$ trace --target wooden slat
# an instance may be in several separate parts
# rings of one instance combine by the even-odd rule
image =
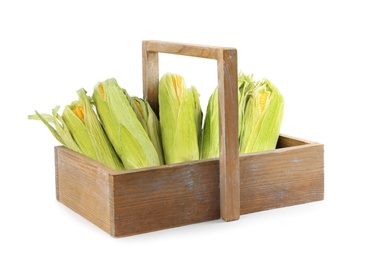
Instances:
[[[158,41],[153,40],[151,41],[142,41],[148,53],[149,52],[157,52],[173,54],[204,58],[215,59],[217,60],[220,53],[223,48],[221,47],[210,46],[191,44],[178,43],[174,42],[170,42]]]
[[[158,56],[158,52],[152,52],[148,51],[148,44],[144,41],[142,44],[142,55],[143,77],[143,97],[147,100],[157,116],[159,116],[158,95],[159,71]]]
[[[240,197],[239,174],[239,166],[238,127],[238,90],[237,67],[237,51],[234,49],[225,49],[222,53],[218,60],[219,91],[218,95],[219,101],[219,123],[220,145],[220,198],[221,218],[226,221],[237,220],[240,216]]]

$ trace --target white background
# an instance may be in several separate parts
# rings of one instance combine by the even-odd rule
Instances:
[[[374,119],[375,19],[373,2],[360,0],[350,1],[183,1],[108,1],[14,1],[0,1],[0,84],[1,127],[0,232],[1,244],[0,259],[267,259],[375,259],[374,244],[375,225],[374,202],[375,195],[374,182]],[[76,90],[83,87],[90,93],[97,82],[113,76],[132,95],[142,96],[141,41],[150,39],[233,47],[238,49],[238,69],[259,78],[267,77],[281,90],[286,101],[282,133],[325,144],[325,201],[245,215],[238,221],[227,223],[219,220],[119,239],[115,239],[55,200],[54,158],[53,147],[59,144],[40,122],[27,120],[27,116],[36,110],[49,113],[57,105],[64,106],[76,98]],[[189,85],[194,84],[200,90],[203,107],[216,84],[216,62],[161,55],[160,74],[167,71],[183,74]]]

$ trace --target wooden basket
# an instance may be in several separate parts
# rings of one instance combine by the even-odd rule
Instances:
[[[143,87],[144,97],[158,114],[158,83],[159,79],[158,52],[213,59],[217,59],[218,69],[220,141],[220,158],[173,164],[128,171],[116,171],[80,154],[61,146],[55,147],[56,191],[57,200],[81,215],[114,237],[128,236],[221,218],[226,221],[237,220],[242,214],[322,200],[324,199],[324,145],[280,134],[276,150],[239,155],[238,146],[237,53],[237,49],[155,41],[143,41]]]

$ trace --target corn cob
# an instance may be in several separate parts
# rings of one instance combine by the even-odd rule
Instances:
[[[126,92],[121,89],[116,80],[112,78],[99,83],[94,87],[93,99],[101,121],[108,136],[114,148],[124,165],[126,169],[135,169],[145,167],[156,166],[160,166],[160,160],[157,152],[146,131],[138,119],[130,103]]]
[[[136,97],[132,97],[132,101],[135,105],[135,111],[139,120],[146,131],[158,154],[160,163],[161,165],[164,164],[164,158],[162,146],[161,137],[160,126],[159,121],[156,115],[147,101],[141,98]]]
[[[57,113],[58,107],[53,110],[52,116],[36,114],[38,118],[46,124],[48,121],[53,122],[56,128],[54,131],[50,123],[48,127],[58,140],[65,146],[88,157],[93,159],[116,170],[123,170],[124,168],[107,137],[93,109],[90,97],[87,96],[84,88],[77,91],[79,100],[73,102],[65,107],[61,118]]]
[[[214,91],[210,96],[206,112],[206,115],[204,123],[201,148],[201,159],[215,158],[219,156],[219,118],[218,95],[218,87],[216,87]],[[239,137],[242,130],[243,124],[242,124],[246,101],[247,101],[250,93],[254,89],[254,84],[252,80],[252,76],[247,76],[241,72],[238,76],[238,127]]]
[[[97,115],[93,109],[90,97],[85,94],[87,93],[83,88],[77,91],[80,100],[73,102],[64,109],[62,116],[78,146],[79,146],[83,154],[117,170],[123,170],[124,166],[119,159],[101,125]]]
[[[204,124],[202,136],[200,157],[202,159],[214,158],[219,156],[219,124],[218,120],[219,116],[218,97],[218,88],[216,87],[214,91],[211,95],[208,102]]]
[[[245,113],[246,105],[250,97],[253,93],[255,88],[255,83],[253,79],[253,75],[247,75],[242,72],[240,72],[238,76],[239,97],[238,100],[238,127],[239,137],[242,136],[242,132],[244,127],[243,120]]]
[[[267,79],[259,82],[255,82],[252,75],[246,75],[241,72],[238,76],[238,87],[239,91],[238,106],[238,131],[240,146],[240,153],[247,153],[275,149],[280,129],[283,112],[283,98],[280,93]],[[219,148],[218,95],[217,87],[209,99],[203,130],[203,134],[201,148],[201,159],[214,158],[219,156]]]
[[[284,109],[284,98],[276,87],[267,79],[263,79],[255,84],[255,87],[246,104],[243,120],[243,126],[240,138],[240,153],[247,153],[270,150],[275,149],[279,135]]]
[[[191,88],[187,88],[185,81],[180,75],[170,73],[166,73],[161,77],[159,84],[159,111],[160,123],[164,153],[164,159],[167,164],[190,161],[199,159],[199,141],[201,133],[202,113],[197,90],[193,87]]]

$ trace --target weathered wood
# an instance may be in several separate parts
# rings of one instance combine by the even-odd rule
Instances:
[[[142,44],[142,55],[143,77],[143,97],[147,100],[157,116],[159,115],[158,96],[159,71],[158,52],[153,52],[148,50],[148,43],[144,41]]]
[[[218,61],[218,79],[219,117],[220,155],[220,200],[221,218],[226,221],[237,220],[240,216],[240,187],[239,166],[238,121],[238,94],[237,51],[234,49],[223,49]]]
[[[114,204],[116,208],[114,219],[115,219],[115,225],[114,236],[125,236],[169,228],[216,219],[220,218],[219,187],[219,166],[218,161],[207,160],[209,161],[197,161],[186,163],[160,167],[150,170],[135,171],[127,174],[121,174],[114,176]]]
[[[110,203],[111,198],[110,181],[111,176],[110,174],[113,170],[101,164],[94,160],[63,147],[55,147],[55,159],[56,196],[57,200],[84,217],[105,231],[110,233],[112,213]]]
[[[129,171],[114,171],[89,158],[63,147],[55,147],[56,163],[56,185],[57,199],[64,204],[115,237],[122,237],[212,220],[220,218],[219,159],[202,160]],[[265,152],[240,155],[240,213],[243,214],[316,201],[324,200],[324,145],[317,143],[309,142],[293,146],[289,146]],[[278,141],[285,144],[300,143],[299,139],[281,135]]]
[[[173,54],[189,56],[196,57],[213,59],[218,60],[222,51],[223,47],[208,46],[193,44],[188,44],[172,42],[157,41],[153,40],[151,41],[143,41],[143,44],[146,48],[148,52],[156,52]]]
[[[204,58],[216,59],[218,68],[219,104],[220,154],[220,187],[221,201],[220,205],[221,211],[221,217],[226,221],[235,220],[240,217],[239,161],[238,156],[238,108],[237,51],[233,48],[227,48],[169,42],[155,41],[143,41],[142,45],[143,55],[144,95],[155,111],[159,111],[157,99],[159,74],[158,69],[158,52],[181,55],[185,55]]]
[[[259,153],[255,153],[251,155],[240,155],[241,203],[241,214],[245,214],[270,209],[317,201],[324,199],[324,156],[323,145],[314,143],[302,145],[282,148],[269,152]]]

